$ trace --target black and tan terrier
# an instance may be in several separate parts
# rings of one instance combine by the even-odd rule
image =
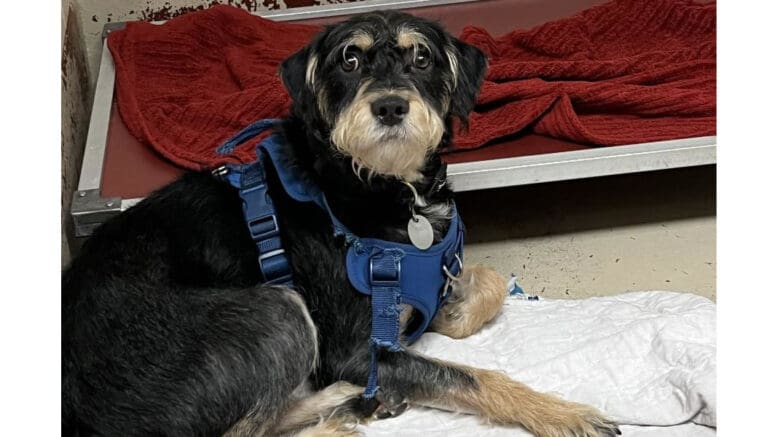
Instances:
[[[64,435],[141,436],[246,435],[355,435],[354,423],[399,414],[408,406],[420,405],[479,415],[489,422],[521,426],[539,436],[614,436],[618,427],[590,407],[537,392],[499,372],[431,359],[408,350],[378,354],[379,392],[375,402],[361,397],[370,369],[371,304],[368,297],[355,291],[346,276],[344,240],[332,235],[330,218],[316,205],[293,201],[271,175],[269,187],[280,217],[283,241],[292,267],[296,288],[263,285],[255,246],[247,231],[237,191],[211,173],[190,173],[100,227],[62,277],[62,420]],[[451,142],[454,118],[466,123],[487,66],[483,52],[450,36],[437,24],[402,13],[382,12],[360,15],[325,29],[309,45],[282,63],[281,76],[293,100],[291,114],[279,127],[288,147],[288,160],[322,189],[335,215],[357,235],[408,243],[407,224],[413,207],[430,220],[438,242],[450,224],[453,194],[446,181],[445,166],[436,152]],[[479,267],[465,268],[453,287],[453,295],[434,320],[431,329],[456,338],[469,336],[496,315],[504,300],[505,281],[490,269]],[[414,322],[413,308],[404,307],[402,330]]]

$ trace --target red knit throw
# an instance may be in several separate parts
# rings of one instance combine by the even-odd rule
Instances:
[[[479,147],[501,137],[525,130],[576,142],[604,146],[709,135],[715,134],[715,3],[701,4],[686,0],[616,0],[568,18],[494,38],[481,28],[465,28],[460,38],[483,49],[489,55],[489,68],[468,132],[455,138],[456,149]],[[211,168],[226,162],[248,162],[254,159],[253,141],[238,148],[229,156],[217,156],[214,149],[247,124],[262,118],[282,117],[288,111],[289,99],[277,75],[278,63],[302,46],[320,29],[312,26],[269,21],[229,6],[217,6],[170,20],[162,26],[138,21],[110,35],[108,42],[116,67],[117,104],[130,133],[176,164],[193,169]]]

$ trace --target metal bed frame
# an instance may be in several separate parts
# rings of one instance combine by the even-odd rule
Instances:
[[[571,151],[449,164],[448,175],[454,189],[458,192],[631,173],[716,164],[716,136],[693,138]],[[113,23],[105,28],[102,54],[79,182],[71,207],[76,236],[87,236],[104,221],[139,202],[143,198],[102,197],[101,182],[114,92],[115,72],[113,60],[105,38],[110,31],[122,27],[124,23]],[[278,21],[303,20],[354,14],[379,9],[405,9],[471,2],[476,0],[368,0],[356,3],[296,8],[260,13],[262,17]]]

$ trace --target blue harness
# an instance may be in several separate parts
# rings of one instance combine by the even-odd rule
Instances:
[[[281,242],[279,223],[268,189],[265,169],[269,162],[275,170],[286,193],[297,202],[313,202],[329,215],[335,236],[343,236],[348,246],[346,258],[347,275],[352,286],[361,293],[371,296],[372,322],[370,342],[371,358],[371,370],[364,396],[371,399],[377,391],[377,353],[379,348],[395,351],[403,350],[399,339],[401,304],[409,304],[422,315],[422,321],[416,329],[406,337],[408,345],[420,337],[447,299],[451,285],[450,278],[460,275],[463,252],[464,226],[454,204],[450,226],[442,241],[425,250],[419,249],[412,245],[371,238],[360,238],[343,225],[332,212],[322,191],[293,164],[285,154],[282,137],[276,132],[257,144],[257,161],[247,164],[228,164],[214,171],[238,190],[243,202],[244,217],[259,254],[258,262],[266,283],[294,286],[290,262]],[[238,145],[279,124],[279,120],[266,119],[255,123],[247,127],[217,149],[220,154],[229,153]]]

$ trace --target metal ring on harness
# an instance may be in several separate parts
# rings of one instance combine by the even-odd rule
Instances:
[[[454,254],[455,258],[458,262],[460,270],[458,277],[454,275],[448,270],[447,266],[443,265],[442,268],[447,277],[452,281],[457,281],[461,275],[461,274],[463,270],[463,263],[461,259],[458,254]]]
[[[458,276],[454,276],[448,269],[446,265],[442,266],[443,271],[447,277],[443,290],[443,298],[447,295],[449,289],[452,282],[455,282],[459,280],[461,275],[463,271],[463,262],[457,253],[455,253],[454,256],[459,265],[460,272]]]

